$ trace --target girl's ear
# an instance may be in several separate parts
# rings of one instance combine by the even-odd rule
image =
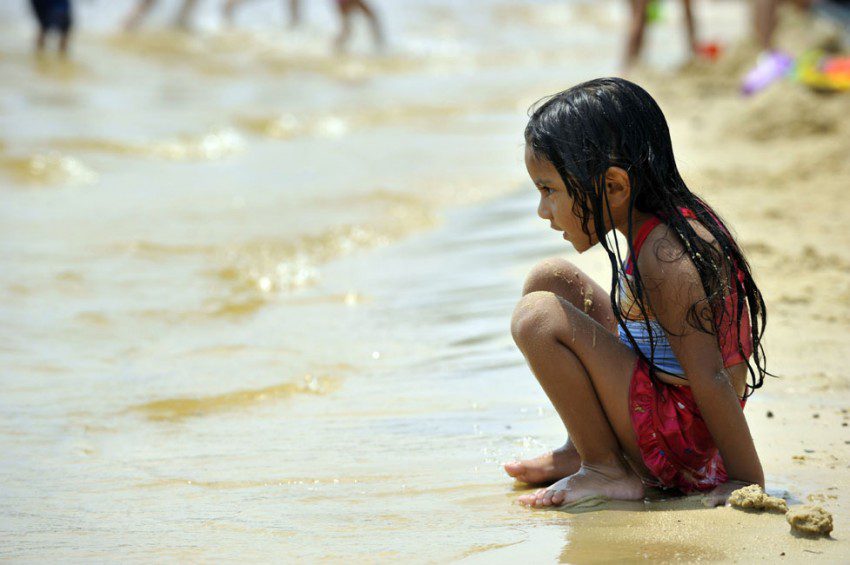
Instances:
[[[606,172],[605,177],[607,199],[611,206],[616,208],[624,205],[628,205],[630,197],[631,188],[628,173],[623,169],[619,167],[609,167]]]

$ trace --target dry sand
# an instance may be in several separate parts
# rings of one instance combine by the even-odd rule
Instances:
[[[748,257],[767,304],[768,320],[765,342],[768,366],[779,378],[769,378],[748,404],[746,412],[766,474],[768,492],[788,497],[791,503],[814,502],[834,514],[833,537],[816,539],[792,535],[782,515],[740,512],[730,508],[700,509],[694,498],[654,505],[657,512],[600,512],[576,516],[575,536],[562,557],[570,562],[605,558],[589,549],[610,539],[610,558],[630,558],[615,552],[615,546],[644,547],[648,555],[689,560],[821,559],[833,562],[850,560],[850,411],[850,195],[850,95],[820,95],[789,81],[746,101],[737,94],[738,78],[751,50],[739,48],[715,66],[689,66],[672,77],[641,73],[633,77],[656,97],[669,120],[678,163],[690,187],[709,201],[733,228]],[[609,267],[604,254],[596,250],[579,257],[577,263],[599,281],[607,280]],[[786,25],[779,42],[796,46],[815,41],[799,20]]]

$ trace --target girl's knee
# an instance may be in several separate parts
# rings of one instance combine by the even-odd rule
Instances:
[[[515,342],[522,349],[531,344],[536,343],[543,339],[554,335],[552,323],[553,308],[560,308],[560,300],[554,293],[546,291],[536,291],[526,294],[521,298],[514,311],[511,322],[511,332]]]
[[[523,295],[539,291],[552,291],[560,285],[568,285],[577,280],[576,275],[580,272],[578,268],[570,262],[564,259],[558,258],[550,258],[542,261],[534,266],[526,278],[523,290]]]

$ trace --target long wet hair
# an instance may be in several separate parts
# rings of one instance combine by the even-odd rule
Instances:
[[[676,166],[667,122],[660,108],[651,96],[640,86],[620,78],[602,78],[580,84],[550,97],[532,108],[525,132],[526,143],[536,158],[548,161],[556,168],[574,202],[572,211],[582,222],[583,231],[590,237],[589,225],[592,219],[596,237],[608,254],[612,267],[611,304],[618,323],[637,354],[648,364],[653,375],[659,370],[637,345],[625,322],[618,300],[623,260],[616,237],[608,239],[605,226],[614,226],[604,177],[609,167],[619,167],[627,172],[631,188],[628,215],[628,254],[634,259],[632,214],[635,209],[659,217],[682,244],[699,275],[706,297],[689,306],[687,323],[698,331],[719,335],[726,315],[726,299],[730,294],[737,297],[733,322],[739,322],[745,309],[749,312],[753,350],[752,360],[745,358],[739,331],[737,349],[746,360],[749,376],[745,398],[762,385],[767,372],[762,341],[766,320],[765,304],[741,250],[717,213],[688,189]],[[655,345],[644,288],[637,261],[632,260],[634,280],[629,285],[642,318],[646,324],[653,358]],[[682,209],[692,211],[714,241],[707,241],[699,236]]]

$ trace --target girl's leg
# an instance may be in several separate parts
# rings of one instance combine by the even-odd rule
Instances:
[[[523,291],[523,295],[538,291],[548,291],[571,303],[612,333],[617,334],[617,326],[607,293],[604,289],[569,261],[557,257],[543,261],[534,267],[526,279]],[[534,458],[521,461],[513,461],[503,465],[507,474],[520,481],[531,484],[549,484],[577,472],[581,462],[577,450],[568,438],[563,446]]]
[[[591,496],[599,495],[614,499],[640,499],[644,495],[642,482],[624,459],[624,455],[643,473],[648,472],[642,466],[640,454],[630,420],[628,406],[629,386],[636,359],[632,351],[622,344],[612,333],[570,302],[551,292],[539,291],[527,294],[519,303],[512,321],[512,333],[535,375],[567,428],[581,460],[579,471],[547,489],[519,498],[522,503],[538,506],[569,503]]]

